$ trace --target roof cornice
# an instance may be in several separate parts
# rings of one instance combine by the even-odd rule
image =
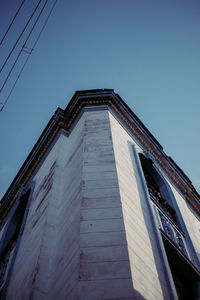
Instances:
[[[165,154],[162,147],[140,120],[120,97],[120,96],[110,89],[99,90],[77,91],[70,101],[65,110],[58,108],[43,131],[40,137],[30,153],[19,171],[8,189],[1,202],[0,218],[6,215],[16,198],[19,190],[29,182],[42,159],[62,129],[68,134],[69,134],[75,122],[83,111],[85,107],[90,107],[107,106],[121,121],[128,130],[132,133],[142,146],[146,150],[153,155],[156,161],[167,175],[175,184],[185,196],[186,200],[200,216],[200,197],[189,179],[179,167],[175,163],[172,159]]]

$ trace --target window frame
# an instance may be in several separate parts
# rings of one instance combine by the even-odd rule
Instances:
[[[34,189],[35,185],[35,181],[33,181],[25,187],[23,187],[20,191],[16,201],[11,210],[8,216],[7,223],[4,229],[4,231],[0,241],[0,259],[2,259],[1,255],[5,251],[9,252],[8,256],[11,260],[7,262],[7,264],[5,268],[3,276],[5,276],[4,281],[4,282],[1,286],[0,294],[0,298],[1,300],[6,299],[7,290],[8,288],[17,255],[25,226],[29,210]],[[19,219],[15,229],[15,231],[11,239],[8,243],[11,241],[15,234],[16,234],[16,236],[13,240],[10,246],[10,248],[6,249],[5,246],[6,239],[9,240],[9,236],[8,238],[9,232],[10,226],[11,226],[15,216],[18,212],[17,210],[19,210],[21,204],[21,200],[26,201],[22,216],[21,214],[18,218]],[[12,256],[10,257],[11,252],[12,254]],[[19,225],[19,228],[16,227]],[[14,252],[12,253],[12,249]],[[19,213],[20,214],[20,210]]]

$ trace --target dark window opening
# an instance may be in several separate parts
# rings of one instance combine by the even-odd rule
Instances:
[[[167,190],[163,181],[163,180],[153,166],[151,160],[146,158],[141,154],[140,153],[140,158],[143,170],[144,175],[149,193],[151,198],[153,202],[161,208],[173,221],[177,223],[177,218],[176,213],[171,204],[170,198],[167,192]]]
[[[200,278],[200,274],[199,273],[184,256],[172,245],[170,241],[163,236],[163,240],[168,260],[173,279],[179,300],[195,300],[199,299],[200,295],[198,290],[198,286]]]
[[[28,201],[31,189],[30,188],[27,192],[20,197],[19,202],[5,229],[5,232],[2,237],[0,244],[0,297],[2,293],[2,292],[6,279],[7,268],[8,268],[10,261],[11,253],[13,253],[17,240],[19,236],[20,230],[22,226],[24,216]]]

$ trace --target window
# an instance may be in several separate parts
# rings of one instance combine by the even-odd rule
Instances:
[[[160,230],[166,254],[176,290],[177,294],[179,300],[186,300],[188,299],[193,300],[198,299],[200,291],[198,291],[199,280],[200,276],[198,271],[192,263],[190,259],[190,255],[186,243],[185,234],[181,227],[175,210],[173,204],[173,200],[172,192],[168,184],[154,166],[152,160],[147,158],[142,154],[139,155],[148,191],[156,216],[156,222]]]
[[[153,166],[152,162],[150,159],[146,159],[142,154],[140,154],[140,158],[142,165],[143,171],[150,196],[153,202],[161,208],[167,215],[170,218],[175,222],[178,223],[176,213],[174,209],[170,200],[170,196],[165,183],[162,178],[158,173]]]
[[[187,260],[177,251],[166,237],[163,236],[163,240],[170,268],[177,293],[178,297],[179,300],[189,300],[187,299],[194,300],[199,299],[198,296],[199,291],[198,290],[199,275],[192,264]]]
[[[164,179],[158,172],[153,165],[153,162],[149,159],[143,156],[145,155],[140,154],[140,158],[144,175],[149,193],[151,199],[154,207],[157,218],[157,222],[159,227],[162,232],[174,245],[176,247],[187,257],[189,257],[188,251],[186,245],[185,239],[185,235],[181,228],[176,212],[173,206],[172,199],[170,192],[170,188],[167,183]]]
[[[27,209],[31,191],[31,187],[28,190],[21,194],[11,214],[10,218],[6,227],[3,234],[2,238],[0,242],[0,299],[5,299],[6,290],[11,272],[17,252],[18,248],[18,243],[22,234],[27,214]]]

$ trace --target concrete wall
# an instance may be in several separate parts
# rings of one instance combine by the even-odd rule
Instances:
[[[50,273],[50,264],[52,247],[51,247],[55,233],[55,229],[52,224],[55,220],[56,212],[53,218],[50,218],[53,202],[56,198],[55,195],[58,189],[57,183],[57,176],[59,168],[58,159],[64,138],[61,136],[51,151],[34,178],[36,184],[28,216],[17,257],[15,263],[8,291],[7,299],[34,299],[36,294],[39,299],[43,299],[47,293]],[[47,247],[48,247],[50,251],[47,255]]]
[[[133,292],[130,268],[118,183],[109,122],[108,112],[86,112],[81,118],[68,138],[62,134],[33,178],[36,184],[25,228],[8,290],[8,299],[123,299],[132,299]]]
[[[135,291],[135,295],[138,295],[137,299],[150,299],[155,300],[166,299],[170,299],[168,289],[164,275],[163,266],[160,260],[155,238],[155,235],[152,229],[149,213],[145,204],[144,193],[141,184],[141,180],[138,175],[138,170],[133,155],[132,144],[139,148],[139,146],[134,138],[128,134],[110,112],[110,119],[114,150],[116,162],[119,185],[123,212],[123,216],[126,230],[126,237],[127,239],[133,285]]]
[[[15,263],[8,291],[8,299],[46,299],[50,300],[79,299],[83,300],[106,299],[146,299],[151,300],[170,299],[169,291],[160,258],[145,199],[131,145],[139,146],[132,136],[128,134],[109,111],[84,112],[68,138],[62,133],[57,141],[37,171],[34,177],[35,187],[27,220],[17,257]],[[187,224],[193,240],[197,240],[198,228],[192,230],[192,217],[191,212],[184,213],[188,209],[176,193],[184,218],[187,214]],[[197,250],[199,246],[195,243]]]
[[[80,249],[81,253],[80,266],[79,298],[88,300],[99,299],[132,299],[133,294],[131,278],[125,231],[122,212],[116,168],[109,122],[108,112],[97,112],[95,113],[87,113],[87,118],[85,124],[84,153],[83,166],[83,188],[81,212],[80,235]]]

